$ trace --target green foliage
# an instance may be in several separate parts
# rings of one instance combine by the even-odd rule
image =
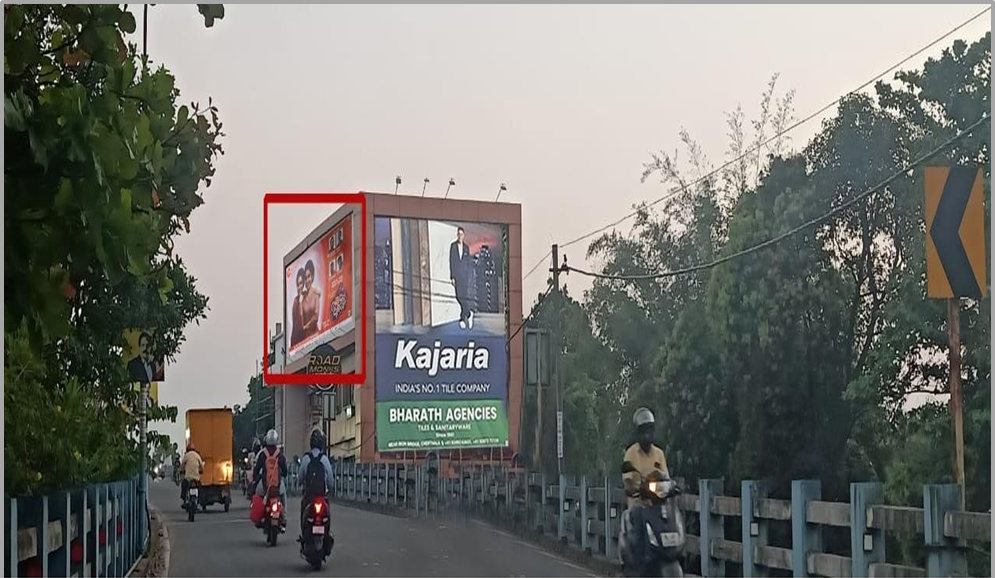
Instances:
[[[633,282],[595,280],[582,305],[598,341],[589,347],[598,354],[574,357],[568,391],[595,402],[577,406],[567,419],[617,428],[567,430],[566,448],[591,453],[591,440],[611,439],[609,448],[595,452],[620,454],[629,434],[629,414],[639,404],[653,407],[660,422],[660,438],[674,473],[693,480],[700,476],[725,477],[729,486],[744,478],[767,478],[786,494],[788,480],[812,476],[822,478],[827,499],[845,499],[849,481],[883,480],[890,503],[921,505],[923,484],[949,479],[951,468],[950,416],[943,400],[912,410],[914,395],[947,393],[946,303],[926,298],[922,172],[920,168],[812,230],[704,272]],[[696,142],[684,131],[679,135],[688,157],[686,170],[671,154],[654,153],[643,174],[683,190],[676,200],[641,209],[630,234],[609,233],[591,243],[588,254],[599,259],[603,273],[629,275],[679,269],[749,248],[853,198],[990,111],[990,34],[975,43],[958,42],[920,70],[897,73],[894,84],[878,84],[875,96],[850,95],[805,148],[793,153],[780,143],[760,148],[715,177]],[[990,509],[990,299],[964,303],[961,316],[963,350],[969,509],[983,511]],[[757,121],[747,123],[741,108],[727,117],[733,158],[790,124],[792,93],[776,99],[774,78],[763,96]],[[975,162],[984,167],[986,204],[990,207],[990,133],[986,127],[963,139],[930,163]],[[594,397],[600,379],[613,385],[607,400]],[[575,313],[562,314],[579,328],[584,320]]]
[[[262,413],[270,413],[272,401],[272,391],[267,391],[260,374],[250,378],[246,388],[249,398],[248,403],[243,406],[236,404],[233,411],[233,439],[235,455],[241,455],[242,448],[251,449],[253,438],[260,438],[265,431],[273,426],[272,421],[257,422],[257,417]]]
[[[4,5],[5,251],[5,344],[18,343],[17,365],[5,357],[5,404],[28,419],[50,413],[54,407],[66,416],[67,423],[32,431],[19,427],[5,441],[5,456],[11,466],[36,472],[6,491],[25,492],[100,479],[134,471],[136,447],[121,446],[137,434],[136,400],[121,359],[124,329],[149,328],[157,332],[153,354],[171,361],[182,343],[184,326],[203,317],[208,305],[173,249],[173,238],[189,226],[188,216],[203,202],[201,190],[214,176],[213,159],[223,152],[219,140],[223,135],[215,106],[180,106],[174,78],[163,66],[153,70],[123,38],[137,29],[135,17],[125,5]],[[36,461],[37,447],[57,447],[59,438],[75,445],[81,455],[77,471],[65,471],[61,460]],[[151,408],[150,419],[176,419],[176,408]],[[202,8],[207,25],[224,15],[221,7]],[[102,435],[79,429],[85,421],[106,430]],[[89,464],[92,455],[101,465]]]

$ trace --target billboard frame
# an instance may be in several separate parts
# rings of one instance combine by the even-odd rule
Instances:
[[[360,192],[352,193],[290,193],[266,192],[263,198],[263,335],[264,339],[263,358],[263,379],[265,385],[347,385],[360,386],[365,382],[367,373],[367,362],[366,347],[367,329],[365,321],[367,314],[367,258],[368,248],[365,241],[367,233],[367,202],[365,194]],[[268,306],[269,290],[268,286],[269,276],[268,266],[269,250],[268,246],[269,208],[270,204],[358,204],[360,208],[361,262],[360,281],[360,315],[356,323],[359,335],[356,340],[360,371],[350,374],[274,373],[269,371],[269,325]],[[353,276],[353,286],[357,284]]]

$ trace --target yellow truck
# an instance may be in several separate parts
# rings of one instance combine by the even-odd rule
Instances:
[[[199,493],[199,500],[202,510],[206,510],[207,506],[218,503],[223,504],[225,512],[229,511],[231,503],[231,488],[234,474],[233,465],[233,414],[230,408],[217,408],[215,409],[191,409],[186,412],[186,437],[188,442],[192,442],[204,461],[204,470],[201,476],[201,485]]]

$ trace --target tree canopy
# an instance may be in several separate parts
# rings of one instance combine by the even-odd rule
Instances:
[[[214,160],[222,153],[222,126],[214,103],[181,105],[175,77],[124,40],[137,29],[135,14],[125,5],[4,5],[5,250],[5,473],[9,495],[134,476],[138,463],[136,395],[121,359],[125,329],[153,329],[153,356],[171,361],[183,342],[184,327],[205,317],[208,304],[173,248],[175,237],[189,230],[191,213],[204,202],[202,195],[214,175]],[[224,14],[221,5],[201,5],[207,27]],[[176,408],[155,407],[150,419],[176,419]]]
[[[673,473],[686,478],[725,477],[731,489],[742,479],[768,479],[785,495],[791,479],[822,478],[825,498],[846,500],[850,481],[884,481],[889,502],[921,506],[922,485],[949,479],[951,468],[950,418],[947,409],[946,305],[926,298],[923,172],[921,166],[816,226],[761,250],[708,269],[652,280],[596,279],[581,301],[554,294],[534,317],[538,326],[561,326],[559,344],[565,369],[566,461],[569,472],[617,474],[634,407],[648,405],[658,416],[660,438]],[[791,123],[793,92],[779,93],[775,75],[761,99],[759,118],[748,123],[741,108],[725,117],[730,137],[728,156],[739,160],[718,174],[687,130],[679,134],[687,161],[665,152],[651,154],[642,177],[677,186],[681,192],[657,207],[640,206],[632,231],[607,233],[591,242],[588,253],[605,275],[636,275],[675,270],[737,253],[844,204],[990,112],[990,34],[973,43],[958,41],[918,70],[901,72],[869,94],[849,94],[810,142],[794,151],[786,137],[758,147]],[[961,314],[969,509],[986,512],[990,507],[990,297],[963,303]],[[983,125],[933,158],[931,164],[976,163],[984,169],[986,205],[990,206],[990,127]]]

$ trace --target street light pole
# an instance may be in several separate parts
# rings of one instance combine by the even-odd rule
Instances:
[[[505,183],[501,183],[500,188],[499,186],[499,191],[495,199],[495,202],[498,202],[500,198],[501,194],[507,190]]]
[[[426,192],[427,184],[430,182],[428,178],[424,178],[423,188],[422,195],[420,196],[424,197]]]
[[[449,181],[444,198],[445,200],[446,198],[447,200],[450,189],[456,184],[453,178],[450,178]]]

